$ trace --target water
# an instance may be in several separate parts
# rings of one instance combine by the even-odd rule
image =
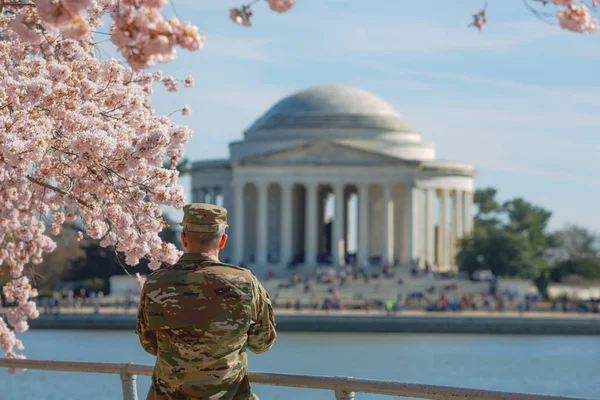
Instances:
[[[250,355],[250,371],[256,371],[354,377],[531,393],[600,399],[600,341],[599,337],[461,335],[343,334],[281,333],[272,351],[261,355]],[[135,334],[124,331],[31,331],[23,335],[29,358],[87,361],[153,363],[153,357],[142,352]],[[119,376],[29,370],[12,377],[0,370],[0,400],[35,399],[39,400],[70,399],[102,400],[122,398]],[[254,385],[254,390],[263,400],[288,399],[334,399],[333,392],[303,389],[270,387]],[[138,377],[139,398],[144,398],[149,385],[149,378]],[[363,394],[357,394],[357,400],[371,399],[384,400],[392,397]]]

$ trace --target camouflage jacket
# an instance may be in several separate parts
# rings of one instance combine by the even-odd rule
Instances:
[[[153,373],[151,386],[147,399],[161,399],[184,400],[192,399],[229,400],[258,399],[251,391],[247,375],[247,362],[246,347],[255,353],[262,353],[270,349],[276,338],[274,317],[269,295],[254,275],[248,270],[219,262],[213,255],[188,253],[183,255],[178,263],[155,272],[148,277],[142,290],[137,320],[136,332],[145,351],[157,357]]]

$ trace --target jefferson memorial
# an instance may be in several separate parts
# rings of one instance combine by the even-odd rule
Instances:
[[[423,141],[422,135],[384,100],[362,89],[340,85],[324,85],[308,88],[280,100],[246,130],[242,140],[230,143],[230,159],[196,161],[192,166],[192,201],[219,204],[228,209],[230,239],[222,254],[222,260],[256,267],[276,269],[298,264],[312,267],[321,264],[340,266],[350,263],[363,267],[370,265],[427,265],[438,270],[453,269],[458,240],[473,229],[473,195],[475,170],[470,164],[436,160],[434,144]]]

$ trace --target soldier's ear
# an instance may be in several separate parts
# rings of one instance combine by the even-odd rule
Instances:
[[[180,234],[182,244],[186,250],[188,245],[187,238],[184,231],[183,230]]]
[[[226,235],[228,234],[223,234],[223,235],[219,243],[219,249],[223,249],[227,241],[228,236]]]

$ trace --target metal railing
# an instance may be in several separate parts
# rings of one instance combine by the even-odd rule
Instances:
[[[435,400],[459,399],[466,400],[585,400],[566,397],[524,394],[451,387],[414,384],[384,381],[358,379],[347,377],[328,377],[254,372],[249,374],[249,379],[252,384],[330,390],[334,392],[336,400],[353,400],[356,392]],[[0,367],[76,372],[119,374],[121,379],[124,400],[137,400],[136,375],[152,376],[153,366],[128,363],[104,363],[60,361],[7,359],[0,357]]]

